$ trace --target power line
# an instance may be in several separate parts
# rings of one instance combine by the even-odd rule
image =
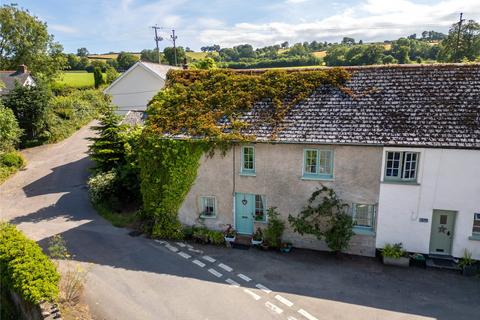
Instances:
[[[158,37],[157,30],[161,29],[161,27],[159,27],[156,25],[151,28],[154,29],[155,35],[154,41],[156,42],[157,59],[159,64],[160,64],[160,57],[159,46],[159,42],[163,40],[163,37],[159,36]]]

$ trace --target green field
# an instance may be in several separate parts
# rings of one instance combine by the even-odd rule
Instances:
[[[94,87],[94,78],[93,73],[84,72],[78,71],[80,72],[65,72],[60,75],[56,80],[56,84],[63,87],[80,88],[89,88]]]

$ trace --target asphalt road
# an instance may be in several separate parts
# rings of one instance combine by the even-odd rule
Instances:
[[[97,215],[89,202],[85,184],[91,164],[86,153],[89,142],[85,139],[93,133],[86,126],[70,138],[58,144],[24,150],[29,166],[0,186],[0,217],[16,224],[44,247],[52,235],[61,234],[67,241],[69,250],[76,260],[88,267],[89,273],[86,288],[86,299],[96,319],[319,319],[476,319],[479,314],[480,280],[464,278],[457,274],[444,271],[385,267],[373,259],[357,257],[345,257],[341,259],[317,252],[298,250],[286,255],[275,252],[263,252],[256,250],[237,250],[210,246],[188,245],[173,242],[163,243],[142,237],[130,237],[127,230],[114,227]]]

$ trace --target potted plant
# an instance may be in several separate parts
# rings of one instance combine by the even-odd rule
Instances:
[[[402,243],[397,243],[395,244],[386,244],[384,248],[382,249],[383,263],[387,265],[391,265],[405,267],[409,267],[409,258],[407,253],[402,247]]]
[[[466,249],[465,248],[463,257],[459,261],[458,265],[462,270],[463,275],[466,276],[474,276],[476,273],[477,269],[475,264],[476,260],[472,259],[472,254]]]
[[[224,233],[224,239],[226,242],[230,242],[230,243],[235,241],[236,237],[236,233],[235,229],[233,229],[232,225],[229,224],[227,228]]]
[[[282,242],[280,246],[280,251],[283,253],[289,253],[291,251],[292,247],[292,243],[288,242]]]
[[[251,240],[251,244],[254,245],[261,245],[263,241],[263,233],[261,229],[259,228],[258,227],[256,231],[253,235]]]

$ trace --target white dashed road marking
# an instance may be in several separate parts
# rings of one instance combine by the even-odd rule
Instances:
[[[179,250],[175,247],[170,245],[171,244],[166,244],[166,248],[173,252],[177,252]]]
[[[251,280],[251,278],[247,277],[248,276],[242,274],[238,274],[238,277],[242,279],[247,282],[250,282]]]
[[[178,252],[179,255],[186,259],[188,259],[192,257],[188,254],[180,251],[181,252]]]
[[[197,250],[192,248],[188,248],[188,251],[196,253],[200,253],[200,254],[204,252],[201,250]]]
[[[268,293],[266,294],[273,292],[270,289],[259,283],[255,285],[256,287],[266,293]]]
[[[214,269],[210,268],[209,270],[208,268],[208,272],[209,272],[217,277],[223,277],[221,276],[223,275]]]
[[[206,255],[202,257],[203,259],[209,262],[214,263],[216,260],[213,258],[209,256],[206,256]]]
[[[244,292],[250,295],[253,299],[258,300],[262,299],[261,298],[260,296],[248,289],[244,289]]]
[[[186,247],[186,244],[185,244],[181,242],[176,242],[177,245],[181,247]]]
[[[284,311],[283,310],[274,304],[270,302],[267,301],[265,304],[266,307],[278,314],[280,314]]]
[[[299,313],[305,317],[310,320],[318,320],[318,319],[310,314],[306,311],[302,309],[299,309],[298,312]]]
[[[229,266],[222,263],[221,262],[218,266],[223,269],[229,272],[233,271],[233,268],[229,267]]]
[[[191,262],[199,266],[199,267],[203,267],[201,268],[205,267],[205,264],[204,263],[200,261],[195,259],[196,260],[194,260]]]
[[[161,240],[159,240],[155,239],[154,241],[161,244],[165,244],[165,241]]]
[[[293,302],[292,302],[285,298],[279,295],[276,295],[275,298],[276,299],[282,303],[288,306],[288,307],[292,307],[293,306]]]
[[[229,278],[225,280],[226,282],[235,287],[240,287],[240,284],[233,280]]]

